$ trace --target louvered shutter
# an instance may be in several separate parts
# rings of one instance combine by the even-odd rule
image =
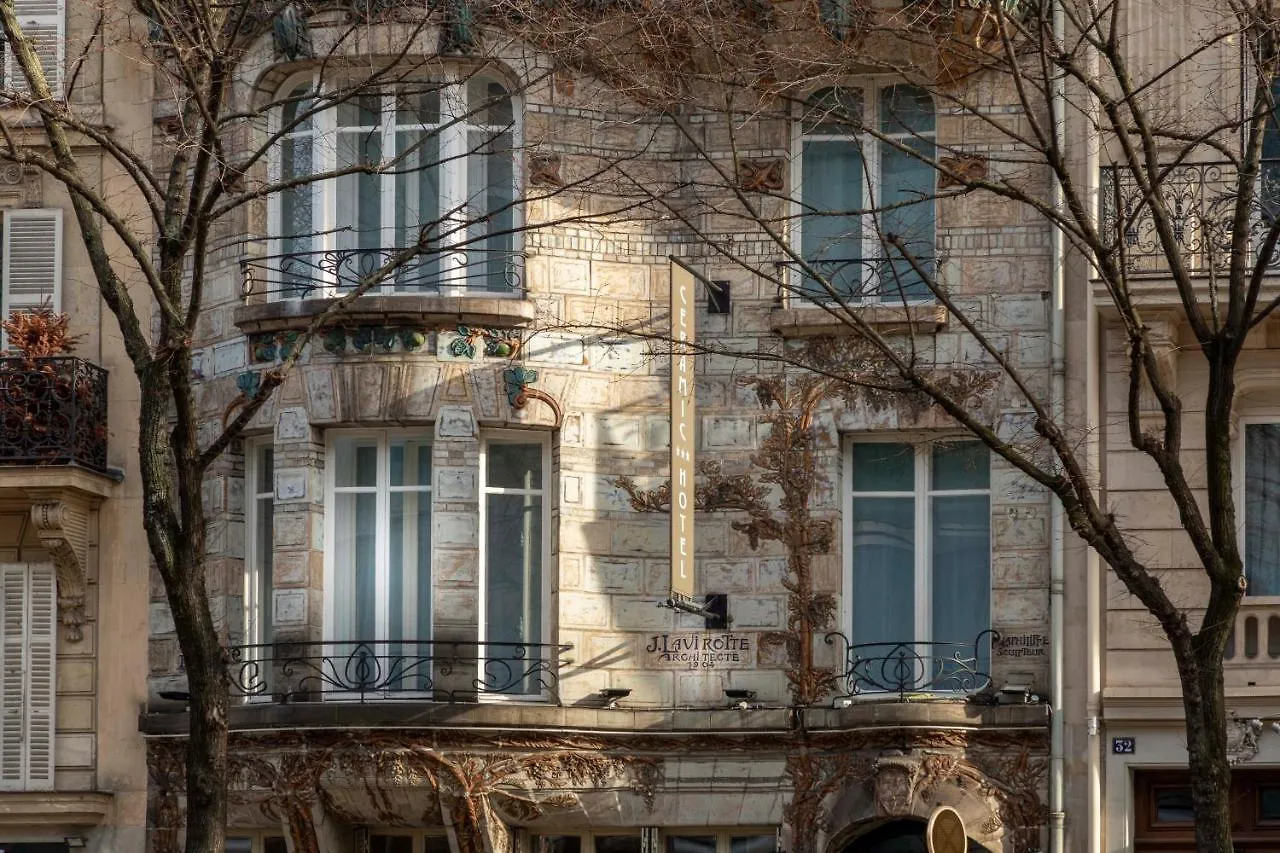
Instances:
[[[23,790],[25,783],[25,693],[27,654],[27,588],[28,572],[25,564],[0,564],[0,688],[0,790]]]
[[[6,318],[16,311],[29,310],[48,304],[56,311],[61,309],[62,210],[58,209],[15,209],[3,213],[3,243],[0,247],[0,274],[3,286],[0,290],[0,315]]]
[[[64,0],[14,0],[15,11],[24,35],[33,45],[41,61],[46,80],[55,98],[62,98],[62,83],[65,54],[65,15]],[[4,81],[7,87],[19,92],[29,91],[29,83],[10,51],[5,50]]]
[[[53,790],[54,762],[56,632],[56,579],[52,567],[46,564],[2,564],[0,568],[0,704],[0,790]]]

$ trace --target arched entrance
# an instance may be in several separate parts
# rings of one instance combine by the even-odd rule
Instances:
[[[906,818],[882,823],[852,838],[840,848],[840,853],[928,853],[925,838],[926,822]],[[969,838],[967,849],[969,853],[989,853],[988,848]]]

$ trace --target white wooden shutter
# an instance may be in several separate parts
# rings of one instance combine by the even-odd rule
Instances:
[[[0,790],[52,790],[54,778],[54,716],[56,640],[56,583],[53,568],[47,565],[1,564],[0,569],[0,739]]]
[[[0,275],[4,287],[0,291],[0,315],[6,318],[16,311],[29,310],[48,304],[55,312],[61,309],[62,210],[58,209],[17,209],[4,212],[3,229],[3,242],[0,248]]]
[[[46,80],[55,98],[62,98],[63,72],[65,61],[65,11],[64,0],[14,0],[15,11],[24,36],[32,43],[41,61]],[[19,92],[30,91],[29,82],[10,51],[5,49],[4,82],[7,87]]]
[[[27,652],[26,635],[27,570],[25,564],[3,564],[0,568],[0,697],[0,790],[22,790],[25,783],[24,755],[25,751],[24,725],[25,719],[25,676]]]

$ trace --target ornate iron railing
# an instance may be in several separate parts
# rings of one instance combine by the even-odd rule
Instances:
[[[44,358],[0,357],[0,464],[75,464],[103,472],[107,466],[107,370],[77,357],[48,357]]]
[[[1171,166],[1158,177],[1155,192],[1169,213],[1170,228],[1184,263],[1191,274],[1202,275],[1224,270],[1229,262],[1236,203],[1239,196],[1238,172],[1232,164],[1221,162],[1201,162]],[[1128,168],[1104,167],[1101,175],[1099,213],[1104,236],[1112,235],[1123,250],[1127,270],[1138,273],[1161,273],[1169,270],[1169,261],[1158,234],[1150,200],[1141,190]],[[1261,247],[1265,234],[1280,213],[1280,161],[1267,161],[1261,163],[1261,175],[1250,207],[1249,240],[1255,251]],[[1280,253],[1274,252],[1266,260],[1267,267],[1280,267]]]
[[[470,702],[485,694],[540,698],[554,697],[560,658],[572,648],[568,645],[429,641],[349,641],[314,643],[285,642],[231,647],[233,693],[248,697],[265,697],[285,701],[313,701],[325,698],[344,699],[361,702],[384,699],[422,699],[445,702]]]
[[[404,249],[394,247],[295,252],[254,258],[244,261],[245,292],[267,293],[273,298],[307,298],[349,291],[390,262]],[[388,275],[370,293],[403,293],[523,296],[522,256],[514,251],[468,248],[424,254],[407,261]]]
[[[894,304],[934,301],[934,295],[920,274],[905,258],[823,258],[806,261],[808,268],[817,273],[847,302]],[[809,274],[804,265],[793,261],[781,261],[777,263],[780,278],[779,303],[784,302],[784,293],[792,303],[809,301],[819,303],[832,301],[831,296],[820,280]],[[916,258],[920,266],[931,276],[936,275],[936,258]]]
[[[986,629],[970,643],[897,641],[851,644],[843,633],[827,633],[826,642],[844,648],[843,671],[840,678],[846,697],[881,694],[897,694],[900,700],[910,694],[948,694],[969,695],[986,690],[991,684],[990,666],[992,646],[1000,642],[998,633]]]

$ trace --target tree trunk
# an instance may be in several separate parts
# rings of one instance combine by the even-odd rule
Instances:
[[[1198,853],[1232,853],[1231,775],[1227,752],[1225,695],[1221,654],[1216,659],[1201,660],[1202,654],[1195,654],[1190,667],[1180,666],[1188,753],[1188,765],[1195,818],[1195,839]],[[1211,654],[1202,657],[1212,658]]]

